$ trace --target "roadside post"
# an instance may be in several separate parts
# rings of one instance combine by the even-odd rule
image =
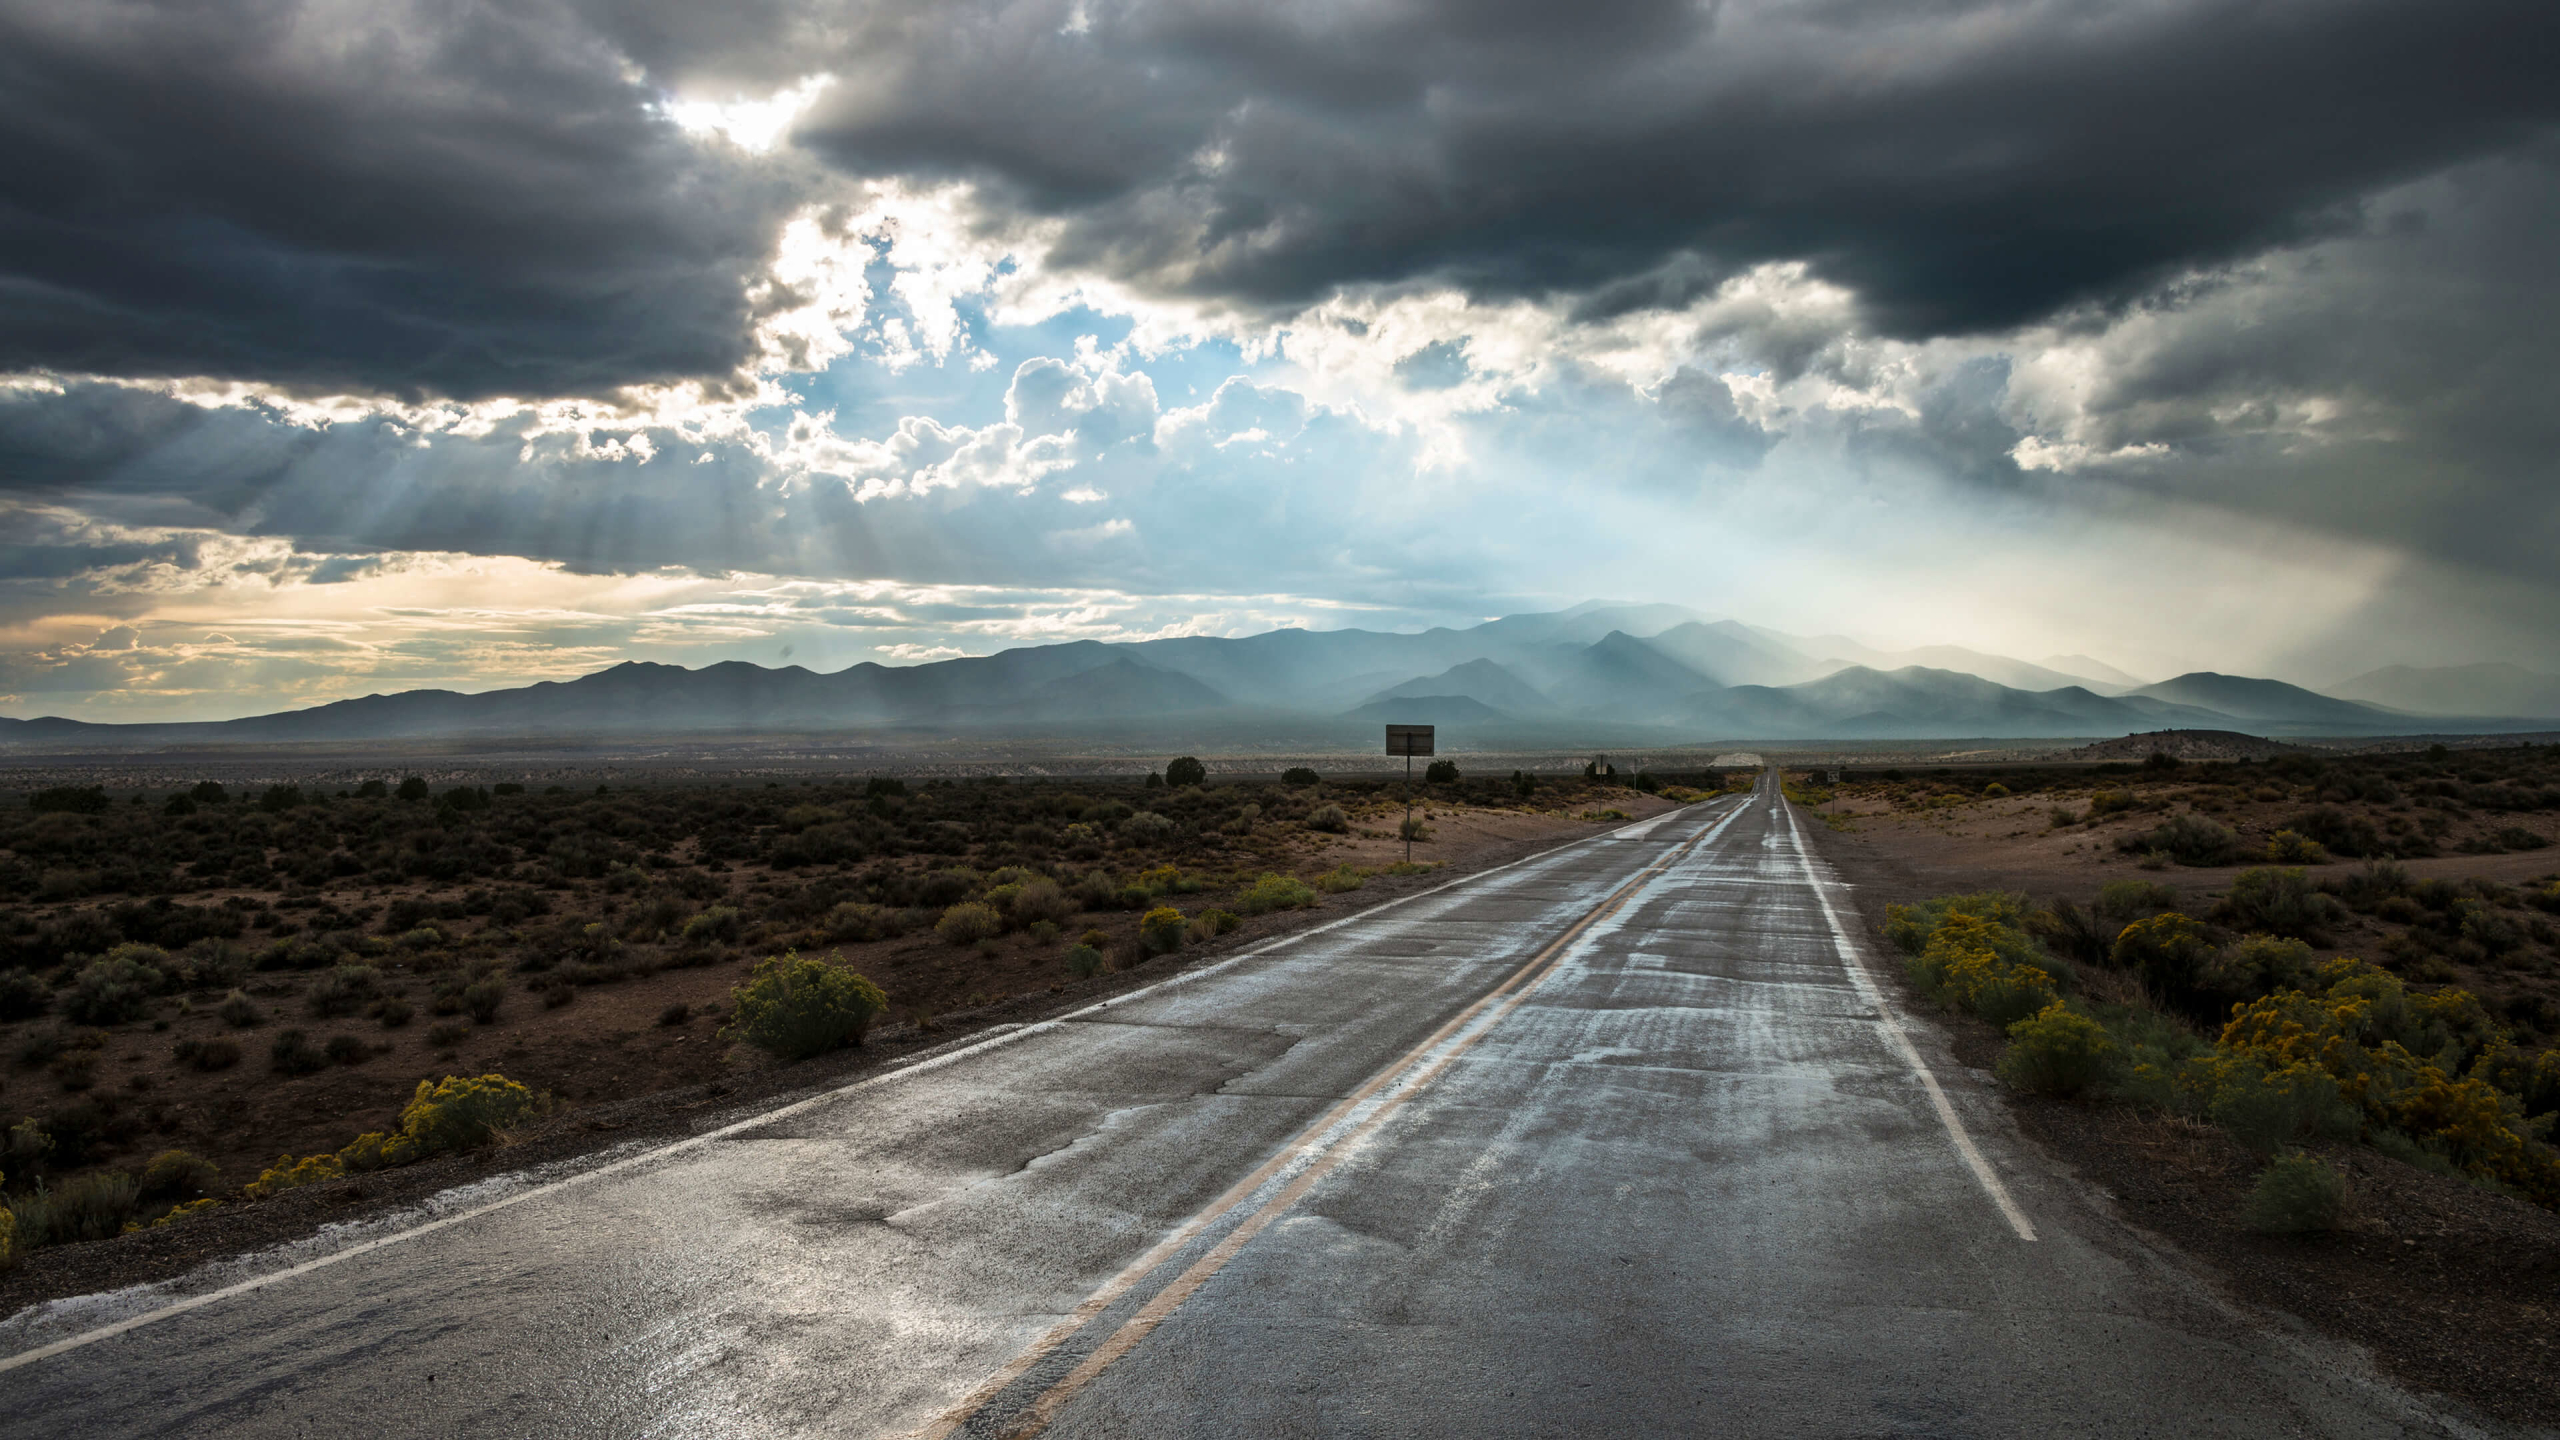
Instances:
[[[1411,862],[1411,820],[1412,816],[1411,759],[1417,755],[1427,757],[1434,756],[1435,727],[1431,725],[1403,725],[1387,724],[1385,728],[1386,754],[1406,757],[1406,787],[1407,811],[1402,832],[1405,843],[1405,861]]]

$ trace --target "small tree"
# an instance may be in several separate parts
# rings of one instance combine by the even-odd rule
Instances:
[[[1284,784],[1293,787],[1311,787],[1320,783],[1320,776],[1314,769],[1306,767],[1290,767],[1283,772],[1282,779]]]
[[[1164,772],[1164,784],[1176,788],[1201,785],[1205,782],[1207,772],[1204,764],[1196,758],[1187,756],[1176,759],[1167,765]]]
[[[410,802],[423,802],[430,797],[430,788],[428,782],[418,776],[410,776],[403,780],[394,793],[399,800]]]
[[[1442,759],[1433,761],[1426,769],[1424,778],[1427,784],[1457,784],[1461,778],[1459,768],[1453,760]]]
[[[1511,779],[1511,786],[1516,796],[1525,799],[1533,797],[1536,790],[1536,781],[1527,771],[1515,770]]]

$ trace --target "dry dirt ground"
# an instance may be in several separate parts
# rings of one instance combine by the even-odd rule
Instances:
[[[891,1014],[861,1049],[788,1066],[716,1035],[731,994],[760,956],[813,936],[770,935],[708,967],[670,969],[561,993],[574,997],[556,1009],[514,983],[492,1023],[437,1029],[423,1003],[408,1024],[391,1029],[361,1015],[315,1021],[294,998],[310,977],[259,973],[246,988],[265,1015],[254,1027],[236,1028],[203,1007],[92,1032],[90,1078],[144,1129],[104,1162],[131,1171],[161,1148],[182,1147],[222,1166],[227,1204],[202,1217],[101,1242],[40,1248],[0,1278],[0,1315],[40,1300],[172,1276],[209,1259],[306,1234],[314,1227],[416,1203],[456,1183],[645,1136],[689,1132],[708,1113],[764,1104],[1003,1021],[1024,1021],[1160,978],[1196,961],[1623,823],[1601,811],[1640,819],[1675,807],[1633,790],[1593,790],[1580,810],[1538,812],[1431,803],[1416,806],[1431,835],[1413,847],[1416,873],[1375,875],[1357,890],[1321,894],[1315,907],[1252,918],[1220,939],[1150,960],[1136,942],[1136,911],[1084,912],[1047,944],[1018,932],[978,946],[950,946],[927,931],[867,944],[814,943],[879,981],[891,996]],[[498,1072],[554,1097],[555,1110],[507,1149],[454,1156],[244,1203],[236,1191],[280,1155],[333,1151],[363,1131],[397,1128],[399,1110],[421,1078]],[[1349,835],[1306,833],[1237,853],[1226,883],[1168,900],[1192,915],[1229,901],[1239,884],[1273,869],[1310,878],[1346,865],[1380,870],[1402,858],[1401,806],[1354,807]],[[267,1046],[286,1027],[302,1028],[315,1043],[346,1033],[365,1042],[363,1058],[295,1078],[270,1071]],[[46,1070],[18,1066],[0,1084],[0,1113],[60,1104],[67,1098]],[[173,1052],[183,1040],[231,1039],[243,1050],[237,1065],[207,1074],[182,1066]],[[1066,971],[1064,953],[1086,930],[1099,930],[1113,968],[1079,981]],[[738,895],[773,878],[759,866],[740,866],[727,878]],[[399,892],[371,892],[377,905]]]
[[[2560,1217],[2526,1202],[2417,1169],[2358,1146],[2314,1146],[2350,1180],[2353,1220],[2345,1231],[2316,1239],[2257,1235],[2236,1223],[2261,1161],[2216,1128],[2180,1118],[2142,1115],[2126,1107],[2017,1097],[2012,1105],[2022,1131],[2098,1187],[2128,1222],[2156,1237],[2238,1301],[2297,1319],[2369,1350],[2381,1368],[2417,1391],[2441,1394],[2506,1423],[2560,1427]],[[2087,791],[1963,802],[1933,810],[1901,811],[1852,785],[1820,809],[1837,820],[1823,844],[1852,882],[1878,953],[1895,954],[1882,937],[1887,905],[1945,893],[1999,888],[2086,902],[2103,882],[2132,876],[2176,885],[2192,899],[2221,894],[2244,866],[2146,872],[2114,848],[2114,834],[2159,823],[2160,812],[2055,830],[2048,819],[2055,803],[2086,805]],[[2550,876],[2555,851],[2454,856],[2399,861],[2418,878],[2493,878],[2515,885]],[[1942,1014],[1964,1063],[1988,1071],[2004,1041],[1991,1025],[1966,1015]],[[2374,956],[2394,926],[2360,916],[2319,953]],[[2483,989],[2554,990],[2549,975],[2464,971],[2450,978]],[[2296,803],[2249,807],[2217,817],[2261,839]],[[2551,817],[2502,818],[2550,832]],[[1936,1008],[1905,986],[1906,1004]],[[2314,875],[2355,868],[2346,861]]]

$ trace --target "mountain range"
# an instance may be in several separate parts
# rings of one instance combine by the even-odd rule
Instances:
[[[1382,721],[1445,725],[1444,745],[1698,742],[1753,739],[2097,738],[2176,728],[2326,735],[2539,729],[2560,712],[2560,682],[2512,667],[2464,667],[2460,686],[2407,669],[2376,671],[2330,695],[2267,679],[2196,672],[2151,684],[2082,655],[2030,662],[1943,645],[1893,653],[1839,635],[1797,636],[1665,605],[1596,604],[1415,633],[1283,629],[1245,638],[1185,637],[1119,644],[1083,640],[896,668],[869,662],[831,673],[728,662],[695,669],[635,660],[572,680],[474,694],[421,689],[221,722],[115,725],[52,718],[0,720],[0,746],[41,749],[498,737],[929,731],[987,734],[1139,734],[1356,743]],[[2498,698],[2461,718],[2406,702],[2469,695]]]

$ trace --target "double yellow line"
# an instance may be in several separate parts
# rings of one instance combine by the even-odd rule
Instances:
[[[1292,1138],[1280,1150],[1098,1289],[1051,1329],[934,1421],[912,1434],[918,1440],[945,1440],[961,1431],[1028,1371],[1052,1355],[1175,1254],[1243,1205],[1270,1180],[1313,1151],[1323,1153],[1156,1294],[1065,1376],[1030,1401],[1001,1433],[1008,1440],[1026,1440],[1041,1433],[1062,1409],[1108,1367],[1126,1355],[1248,1244],[1334,1169],[1403,1104],[1419,1092],[1525,999],[1575,942],[1742,812],[1740,804],[1611,893],[1506,979],[1453,1017]],[[1329,1142],[1324,1137],[1392,1084],[1395,1091],[1353,1129]],[[1457,1041],[1434,1059],[1433,1053],[1455,1036]]]

